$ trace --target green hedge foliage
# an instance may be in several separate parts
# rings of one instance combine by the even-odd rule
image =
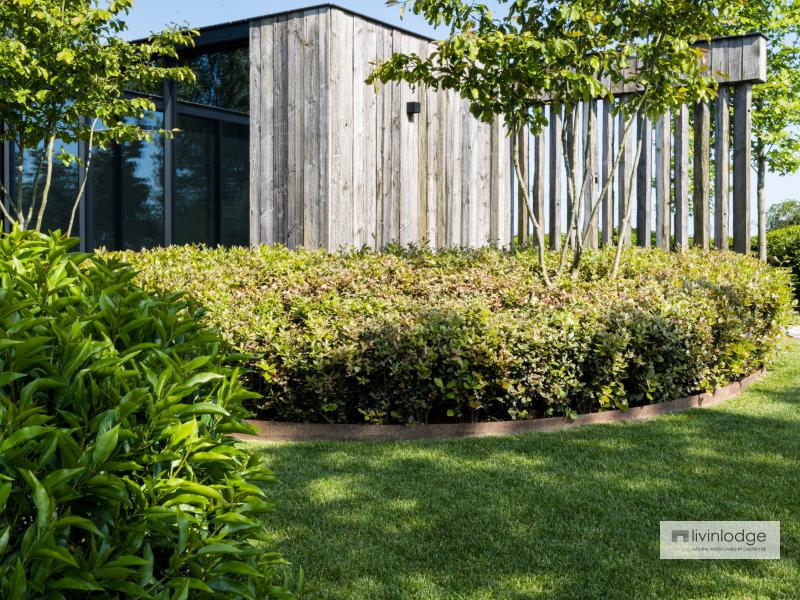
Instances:
[[[251,364],[259,375],[253,383],[264,396],[259,412],[263,418],[316,422],[391,423],[521,419],[625,407],[664,401],[725,384],[764,365],[790,309],[791,294],[786,273],[730,253],[689,252],[684,255],[631,249],[624,253],[621,277],[613,281],[605,277],[614,257],[606,251],[588,255],[579,281],[562,283],[548,291],[539,281],[534,250],[506,253],[493,249],[437,253],[398,249],[382,254],[364,252],[336,255],[312,251],[265,247],[253,250],[176,247],[124,255],[140,270],[140,282],[156,290],[186,289],[209,310],[205,318],[239,348],[256,356]]]
[[[800,300],[800,225],[796,225],[767,232],[767,255],[769,262],[773,265],[787,268],[791,270],[794,286],[795,294],[798,300]]]
[[[275,479],[259,459],[237,447],[231,434],[245,431],[243,401],[253,397],[238,381],[237,371],[224,364],[219,339],[203,330],[191,305],[177,296],[160,297],[146,293],[131,282],[135,274],[115,260],[68,252],[73,241],[31,233],[13,233],[0,238],[0,598],[29,598],[279,598],[291,595],[272,581],[282,558],[264,547],[263,515],[273,509],[264,487]]]

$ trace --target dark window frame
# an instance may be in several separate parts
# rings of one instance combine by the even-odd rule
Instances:
[[[162,96],[132,91],[125,92],[127,97],[148,97],[154,101],[157,111],[164,115],[164,128],[168,130],[176,128],[178,116],[183,115],[215,121],[214,136],[216,153],[213,215],[215,216],[213,245],[220,245],[222,238],[222,149],[223,141],[222,126],[226,123],[250,127],[250,115],[238,111],[179,100],[176,81],[164,81]],[[195,47],[180,50],[180,58],[190,58],[200,54],[249,48],[249,29],[240,23],[233,27],[211,28],[202,32]],[[91,209],[94,168],[87,173],[85,166],[89,154],[88,143],[78,142],[78,156],[82,159],[78,173],[78,186],[88,177],[81,198],[73,234],[80,237],[79,251],[88,251],[94,244],[94,240],[89,239],[94,229],[94,215]],[[176,184],[175,140],[168,137],[164,141],[164,230],[162,238],[163,245],[169,246],[174,238],[174,203]],[[115,142],[109,149],[112,153],[114,198],[112,223],[115,245],[111,250],[119,250],[122,246],[123,221],[122,208],[122,147]],[[0,176],[10,194],[14,195],[14,151],[13,142],[7,141],[0,144]],[[4,231],[10,231],[10,225],[2,218]],[[8,198],[1,198],[2,202],[8,207]]]

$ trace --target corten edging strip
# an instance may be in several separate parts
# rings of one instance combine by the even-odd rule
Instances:
[[[527,420],[448,424],[380,425],[293,423],[254,420],[247,422],[259,431],[257,435],[238,435],[242,441],[296,442],[301,441],[402,441],[409,440],[486,437],[538,432],[553,432],[566,430],[585,425],[643,420],[662,415],[680,412],[696,408],[705,408],[719,404],[734,397],[751,385],[764,377],[766,371],[762,369],[740,381],[732,383],[711,393],[703,393],[668,402],[633,408],[626,411],[617,410],[579,415],[574,421],[563,417],[553,417]]]

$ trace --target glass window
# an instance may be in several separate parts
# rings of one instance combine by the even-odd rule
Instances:
[[[178,96],[179,100],[227,109],[249,114],[249,91],[250,79],[249,50],[245,48],[237,49],[201,54],[185,60],[182,64],[189,67],[195,72],[197,79],[195,83],[182,83],[178,85]]]
[[[66,233],[79,188],[79,169],[76,163],[66,166],[57,157],[62,149],[67,153],[77,156],[78,150],[77,143],[65,144],[57,140],[54,150],[52,177],[47,204],[45,208],[42,230],[46,232],[58,230]],[[40,147],[36,149],[25,149],[23,156],[23,179],[22,183],[23,203],[26,211],[30,209],[30,205],[35,195],[35,202],[33,214],[33,224],[35,224],[40,207],[46,178],[47,164]],[[78,235],[77,223],[78,218],[76,213],[72,234]]]
[[[249,246],[249,126],[223,122],[221,142],[221,166],[222,182],[220,243],[227,246]]]
[[[164,147],[163,138],[158,137],[151,142],[143,141],[123,144],[121,148],[122,173],[121,184],[121,244],[123,248],[137,250],[164,244]],[[163,128],[163,113],[152,113],[139,122],[142,127],[155,130]]]
[[[119,208],[118,202],[119,196],[119,148],[111,147],[107,149],[94,148],[89,175],[89,208],[87,212],[88,228],[89,229],[87,242],[88,248],[95,249],[103,247],[116,250],[119,246],[118,228]]]
[[[216,168],[216,147],[218,125],[216,121],[183,115],[178,115],[178,132],[175,137],[176,167],[176,184],[174,202],[174,244],[198,243],[214,244],[216,240],[215,228]]]

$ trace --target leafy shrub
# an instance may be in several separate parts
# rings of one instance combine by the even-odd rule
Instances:
[[[273,508],[263,488],[275,478],[256,457],[236,447],[231,433],[246,431],[242,401],[254,396],[241,387],[235,370],[222,363],[219,339],[203,330],[191,305],[177,296],[160,297],[147,294],[131,282],[135,274],[117,260],[67,252],[72,241],[30,233],[14,233],[0,237],[0,539],[0,597],[9,598],[133,597],[138,598],[242,598],[289,597],[289,592],[273,585],[273,571],[282,558],[261,548],[264,533],[261,518]]]
[[[793,277],[794,287],[796,297],[800,300],[800,225],[797,225],[789,227],[767,232],[767,257],[770,264],[790,269]]]
[[[509,253],[491,250],[433,252],[395,249],[381,255],[367,252],[333,255],[324,252],[265,247],[253,250],[175,247],[125,255],[141,270],[140,282],[154,290],[187,289],[208,309],[207,320],[242,350],[259,355],[251,365],[261,376],[251,383],[265,394],[260,416],[274,419],[319,422],[438,422],[540,417],[660,402],[721,385],[756,370],[767,361],[791,305],[786,273],[733,254],[691,252],[681,255],[632,249],[625,251],[621,277],[613,282],[606,277],[613,257],[606,251],[587,256],[580,279],[546,290],[539,281],[535,249]]]

